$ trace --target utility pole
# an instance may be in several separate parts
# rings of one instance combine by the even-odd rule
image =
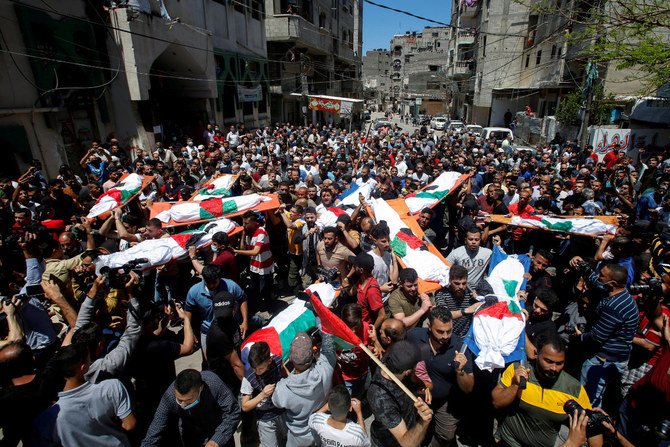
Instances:
[[[308,65],[303,54],[300,55],[301,65],[301,78],[302,98],[304,106],[303,112],[304,126],[307,127],[308,95],[308,82],[307,77]]]

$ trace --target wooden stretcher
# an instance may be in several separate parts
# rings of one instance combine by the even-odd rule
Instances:
[[[430,241],[426,238],[424,233],[417,221],[417,217],[409,214],[409,210],[403,199],[395,199],[386,201],[399,215],[405,224],[416,236],[424,241],[429,251],[439,258],[445,265],[450,266],[450,264]],[[428,293],[436,291],[443,287],[437,282],[427,281],[419,278],[419,293]],[[402,267],[406,269],[406,266],[401,259],[398,259]],[[373,215],[371,210],[367,209],[368,214]]]
[[[218,178],[224,175],[232,175],[232,180],[230,185],[231,189],[239,179],[239,174],[219,174],[219,176],[209,180],[206,182],[199,188],[194,192],[189,200],[190,201],[195,201],[194,199],[198,194],[198,193],[201,189],[206,188],[211,184]]]
[[[142,185],[139,191],[128,199],[126,203],[119,206],[122,208],[132,201],[136,199],[153,181],[155,177],[153,176],[146,176],[142,175]],[[111,211],[105,212],[95,217],[95,219],[106,220],[111,216]],[[119,180],[121,183],[129,174],[125,172]]]
[[[271,200],[260,203],[253,208],[251,208],[229,214],[221,217],[231,218],[242,215],[247,211],[251,210],[259,212],[271,211],[277,209],[280,205],[277,193],[267,195]],[[161,212],[169,210],[173,206],[184,202],[154,202],[150,210],[150,218],[154,218]],[[203,219],[186,222],[178,222],[171,220],[163,226],[170,227],[176,227],[204,223],[218,218],[213,218],[211,219]]]

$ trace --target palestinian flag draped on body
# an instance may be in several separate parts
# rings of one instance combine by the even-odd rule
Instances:
[[[490,371],[496,368],[503,368],[506,363],[525,359],[525,318],[521,311],[521,306],[517,297],[518,291],[525,287],[525,280],[523,276],[528,270],[530,263],[530,259],[524,259],[524,263],[514,255],[508,256],[496,245],[491,261],[492,267],[489,271],[488,283],[490,284],[497,302],[492,305],[485,304],[474,315],[472,324],[464,340],[470,350],[477,356],[475,361],[480,368]]]
[[[188,247],[192,245],[199,249],[208,245],[211,241],[212,235],[220,230],[230,234],[239,229],[239,225],[228,219],[224,218],[204,224],[198,229],[175,234],[167,238],[145,240],[125,250],[107,255],[100,255],[95,262],[97,271],[104,266],[114,268],[122,266],[128,262],[140,258],[147,258],[148,262],[142,265],[142,269],[146,270],[166,264],[174,259],[184,258],[188,252]]]
[[[539,215],[534,215],[527,218],[523,218],[519,216],[514,216],[511,218],[510,225],[527,227],[541,230],[562,232],[582,235],[597,236],[608,234],[615,234],[617,229],[617,225],[605,223],[601,220],[594,218],[558,218]]]
[[[306,331],[317,325],[315,314],[306,307],[306,302],[297,298],[293,303],[274,317],[266,326],[255,332],[242,343],[241,350],[241,358],[246,367],[249,368],[248,358],[249,350],[254,343],[261,341],[266,342],[269,346],[272,354],[282,357],[285,362],[289,359],[291,341],[298,332]],[[313,290],[318,291],[319,295],[324,297],[323,301],[329,306],[335,298],[335,289],[329,284],[321,283],[313,285],[308,288],[309,294]]]
[[[250,209],[262,202],[270,200],[269,197],[257,194],[250,194],[224,199],[218,198],[214,198],[197,202],[180,202],[175,204],[168,210],[159,213],[156,217],[163,222],[167,224],[171,220],[178,223],[193,222],[215,219],[233,213]]]
[[[367,202],[371,196],[372,188],[370,185],[366,184],[362,186],[356,186],[355,184],[342,194],[341,201],[335,206],[326,208],[321,205],[316,209],[318,216],[316,224],[319,228],[323,228],[336,225],[337,218],[343,214],[351,215],[355,209],[360,204],[359,195],[361,193]]]
[[[232,196],[231,189],[238,177],[238,175],[230,174],[224,174],[216,178],[205,184],[191,200],[197,202],[213,198],[223,198]]]
[[[443,173],[423,189],[412,196],[406,198],[405,201],[411,214],[416,214],[426,207],[431,208],[444,199],[448,195],[463,183],[469,174],[462,174],[458,172],[451,171]]]
[[[92,219],[102,214],[123,206],[131,200],[142,189],[143,177],[135,173],[130,173],[123,180],[112,187],[98,198],[95,205],[90,209],[87,218]]]
[[[402,220],[396,211],[385,201],[381,199],[370,199],[370,205],[377,222],[386,221],[390,231],[391,248],[396,255],[402,260],[406,267],[415,269],[421,279],[438,283],[443,286],[449,283],[449,267],[434,254],[429,251],[424,241],[418,238]]]

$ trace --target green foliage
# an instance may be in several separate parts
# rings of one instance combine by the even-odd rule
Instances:
[[[635,78],[645,86],[641,94],[649,94],[670,81],[670,0],[612,0],[606,1],[578,0],[558,2],[562,6],[558,7],[556,0],[541,0],[530,5],[532,10],[546,17],[560,16],[565,19],[564,35],[570,45],[581,49],[580,56],[604,66],[611,63],[610,70],[615,68],[620,70],[632,68],[637,72]],[[527,4],[529,0],[516,0]]]
[[[560,102],[555,113],[556,119],[564,126],[575,126],[580,124],[580,120],[579,113],[582,102],[582,94],[578,91],[571,93]]]

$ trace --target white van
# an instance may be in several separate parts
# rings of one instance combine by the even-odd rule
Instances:
[[[512,130],[508,128],[498,127],[487,127],[482,130],[482,140],[486,141],[493,138],[498,142],[502,142],[509,134],[510,138],[509,141],[512,142],[514,138]]]

